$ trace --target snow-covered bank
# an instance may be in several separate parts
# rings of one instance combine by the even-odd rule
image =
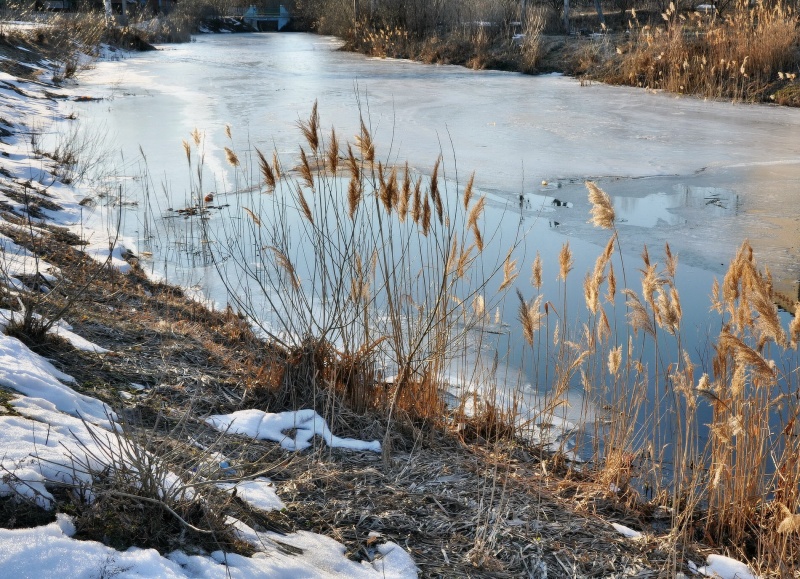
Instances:
[[[75,236],[83,252],[123,273],[131,269],[124,256],[133,246],[118,239],[107,226],[108,219],[85,202],[96,194],[76,183],[67,183],[57,154],[49,155],[40,140],[42,132],[50,130],[60,119],[56,99],[71,98],[66,90],[48,83],[54,69],[45,62],[39,63],[40,79],[22,79],[0,72],[0,207],[3,213],[0,222],[0,274],[6,295],[14,302],[36,304],[59,286],[66,274],[14,239],[43,240],[57,228]],[[116,414],[107,404],[74,390],[75,380],[14,337],[0,334],[0,387],[9,397],[0,410],[0,499],[32,503],[41,509],[57,512],[59,507],[53,488],[73,488],[91,502],[96,475],[125,462],[123,444],[137,444],[121,433]],[[32,528],[0,528],[0,577],[50,577],[56,573],[71,577],[121,576],[125,577],[414,577],[417,571],[412,559],[402,548],[388,541],[377,546],[371,560],[359,563],[346,558],[343,544],[321,535],[303,532],[280,536],[256,531],[236,519],[229,522],[241,539],[252,544],[257,553],[251,557],[222,552],[172,552],[163,556],[153,549],[132,548],[121,552],[100,543],[75,539],[76,528],[72,517],[58,512],[55,522]],[[283,508],[278,496],[268,497],[257,481],[224,483],[257,509]],[[72,332],[66,323],[58,319],[50,330],[77,349],[104,358],[114,354]],[[23,313],[5,309],[0,312],[1,328],[21,323]],[[174,474],[162,480],[165,494],[182,480]]]

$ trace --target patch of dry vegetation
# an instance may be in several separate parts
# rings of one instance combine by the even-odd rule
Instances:
[[[305,139],[297,169],[287,172],[273,156],[257,155],[263,181],[242,211],[245,243],[269,247],[258,267],[242,266],[265,295],[279,316],[263,328],[275,350],[284,353],[279,391],[285,404],[309,404],[337,425],[341,415],[369,417],[384,436],[384,462],[389,469],[397,451],[440,444],[442,435],[458,439],[474,452],[484,447],[494,454],[514,439],[530,452],[532,441],[550,441],[542,432],[558,423],[558,409],[569,404],[570,386],[579,380],[584,392],[585,448],[593,457],[588,466],[555,459],[579,496],[599,496],[640,516],[638,526],[660,537],[660,570],[681,571],[686,546],[699,539],[751,563],[762,573],[778,575],[795,568],[800,541],[793,522],[800,509],[798,462],[797,345],[800,321],[786,328],[779,319],[770,273],[759,269],[748,244],[741,248],[711,303],[720,316],[719,333],[699,362],[686,350],[681,299],[675,282],[678,259],[666,245],[662,267],[643,249],[638,288],[630,286],[615,228],[615,211],[609,198],[595,183],[587,183],[593,224],[611,231],[608,243],[583,281],[586,310],[568,313],[567,290],[575,275],[569,243],[558,255],[561,294],[547,297],[541,291],[541,259],[536,260],[531,274],[532,296],[518,287],[518,314],[526,343],[522,356],[533,363],[533,375],[545,376],[543,403],[532,415],[522,416],[515,396],[503,402],[467,391],[454,404],[445,393],[452,384],[449,361],[465,355],[465,334],[485,330],[495,305],[485,303],[490,287],[501,296],[520,275],[513,249],[486,270],[478,269],[488,235],[481,225],[485,201],[473,194],[473,182],[448,195],[436,177],[444,169],[437,160],[430,179],[415,178],[403,167],[387,167],[375,158],[375,145],[364,123],[354,145],[341,145],[333,132],[325,139],[315,110],[300,126]],[[474,534],[468,560],[487,572],[505,569],[493,554],[493,507],[486,507],[483,531]],[[497,504],[515,501],[499,466],[484,487]],[[259,325],[256,302],[233,296],[246,318]],[[275,225],[297,215],[291,234]],[[241,247],[234,247],[239,263],[250,263]],[[314,271],[310,283],[300,266]],[[194,198],[203,199],[198,183]]]
[[[616,53],[601,62],[595,71],[590,69],[589,74],[604,81],[707,97],[743,101],[779,100],[775,89],[794,79],[800,59],[800,21],[791,7],[781,3],[758,3],[754,6],[739,2],[725,17],[691,12],[679,13],[673,4],[663,13],[664,26],[638,25],[635,10],[629,23],[628,40],[616,45]],[[791,101],[783,96],[779,103],[787,104]]]
[[[794,105],[797,101],[796,76],[800,67],[800,26],[795,6],[788,2],[726,3],[724,14],[699,12],[671,3],[639,14],[622,3],[614,4],[624,10],[608,14],[605,26],[592,14],[577,14],[572,17],[572,29],[581,31],[582,36],[555,37],[563,32],[559,2],[532,5],[523,10],[521,3],[445,2],[423,8],[414,3],[379,2],[371,12],[363,6],[354,14],[353,5],[331,0],[305,8],[318,31],[344,37],[347,49],[383,57],[411,58],[429,63],[458,64],[477,69],[514,70],[529,73],[560,71],[606,82],[730,100]]]
[[[255,154],[260,184],[226,229],[226,249],[258,284],[283,327],[264,323],[254,301],[232,292],[233,309],[217,312],[185,298],[179,289],[149,281],[139,267],[125,275],[97,264],[73,246],[82,240],[34,224],[35,214],[4,215],[7,235],[64,272],[43,299],[39,280],[30,281],[27,310],[50,320],[66,318],[79,334],[114,352],[104,355],[76,351],[43,332],[17,334],[78,380],[80,390],[111,403],[125,419],[128,461],[96,476],[102,500],[91,504],[65,496],[60,508],[76,514],[81,534],[123,545],[121,530],[134,528],[140,545],[167,550],[192,542],[248,552],[232,536],[223,516],[230,514],[261,528],[318,530],[344,541],[352,558],[367,557],[374,531],[409,548],[425,576],[462,575],[522,576],[546,567],[550,576],[602,576],[651,570],[671,574],[684,570],[685,552],[714,548],[748,560],[765,576],[784,576],[797,572],[800,463],[797,344],[800,340],[800,307],[788,328],[778,318],[770,273],[759,268],[748,245],[742,247],[712,297],[721,322],[706,363],[697,362],[684,350],[682,300],[676,285],[677,257],[665,246],[662,267],[643,250],[637,288],[628,284],[610,198],[595,184],[587,183],[594,225],[610,230],[608,243],[583,281],[585,311],[567,307],[568,288],[574,281],[572,249],[534,260],[530,286],[522,285],[513,246],[494,262],[482,255],[493,234],[484,225],[485,200],[474,191],[473,180],[448,192],[441,158],[428,178],[416,177],[404,166],[386,166],[377,158],[371,131],[363,122],[354,144],[342,144],[334,132],[323,134],[316,107],[300,127],[304,139],[296,169],[286,170],[275,155]],[[504,404],[468,392],[453,404],[444,394],[449,361],[466,355],[466,334],[485,330],[501,297],[514,283],[519,291],[514,311],[524,330],[523,354],[543,380],[543,406],[521,420],[517,399]],[[312,407],[327,419],[336,435],[384,439],[384,457],[344,454],[317,443],[311,452],[287,454],[276,445],[214,434],[202,420],[207,415],[252,407],[273,411]],[[173,471],[187,488],[224,475],[204,469],[210,455],[201,448],[217,450],[235,463],[241,477],[265,473],[277,482],[288,509],[280,513],[258,513],[237,500],[207,492],[205,503],[178,495],[168,502],[158,495],[158,481],[143,493],[142,473]],[[586,391],[582,448],[590,462],[568,461],[569,453],[551,451],[543,431],[554,426],[575,382]],[[560,293],[549,297],[542,292],[542,259],[558,260]],[[200,179],[202,134],[184,144],[189,170]],[[599,515],[647,532],[636,543],[618,537]],[[208,197],[201,181],[192,183],[198,211],[186,217],[202,220]],[[231,145],[227,157],[235,172],[250,173]],[[19,291],[2,293],[2,306],[17,308]],[[244,249],[253,245],[264,249],[255,267]],[[7,513],[34,521],[38,515],[3,506]],[[292,231],[278,227],[292,217]]]

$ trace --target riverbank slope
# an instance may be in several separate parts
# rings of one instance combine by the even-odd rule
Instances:
[[[105,203],[95,192],[75,187],[74,175],[65,172],[65,154],[37,149],[32,136],[38,120],[52,116],[59,88],[48,81],[54,70],[43,67],[38,78],[4,77],[3,118],[7,121],[2,146],[3,226],[8,287],[4,299],[8,332],[1,340],[10,370],[3,375],[4,479],[1,489],[5,531],[1,531],[0,568],[33,575],[45,562],[75,565],[87,576],[122,570],[155,576],[223,576],[229,569],[243,576],[281,572],[288,576],[414,576],[406,551],[422,576],[641,577],[691,569],[688,560],[700,562],[713,550],[698,543],[676,543],[668,534],[669,512],[647,507],[634,490],[593,480],[590,469],[475,423],[455,432],[412,422],[393,427],[389,461],[374,452],[372,441],[383,439],[389,424],[381,412],[355,413],[321,382],[307,379],[325,368],[305,365],[317,353],[312,342],[304,350],[286,351],[257,338],[234,311],[215,312],[187,298],[181,290],[145,278],[135,247],[114,243],[113,232],[97,229],[91,236],[82,218],[91,205]],[[323,409],[335,435],[369,443],[331,448],[332,438],[324,433],[299,453],[282,442],[308,430],[294,413],[276,441],[253,439],[259,430],[221,434],[205,418],[241,412],[291,412]],[[164,475],[151,494],[143,494],[142,467],[157,463]],[[79,468],[65,479],[40,466],[77,457]],[[126,434],[101,443],[112,422],[122,423]],[[249,497],[244,481],[256,480],[261,502]],[[66,455],[57,453],[73,439],[84,441]],[[340,544],[309,536],[311,531],[331,537]],[[85,467],[87,448],[99,460]],[[216,485],[235,485],[235,495]],[[38,545],[23,551],[11,545]],[[56,450],[43,458],[42,447]]]

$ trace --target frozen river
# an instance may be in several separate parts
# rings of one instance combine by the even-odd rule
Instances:
[[[719,331],[719,322],[708,318],[709,296],[713,279],[723,273],[742,241],[750,239],[760,264],[769,266],[779,290],[797,296],[800,273],[800,110],[760,105],[739,105],[580,82],[563,76],[531,76],[370,58],[337,51],[337,39],[302,34],[202,35],[193,42],[99,63],[81,79],[80,90],[106,98],[98,102],[71,103],[83,127],[106,135],[110,147],[121,152],[113,162],[131,206],[125,217],[125,234],[140,241],[140,249],[154,247],[152,260],[142,262],[171,281],[196,286],[221,304],[226,300],[212,268],[189,263],[167,244],[151,243],[145,224],[189,203],[188,192],[199,177],[188,168],[183,143],[196,128],[203,136],[203,192],[215,192],[215,202],[237,204],[243,180],[225,160],[225,147],[234,148],[242,159],[251,160],[254,149],[277,152],[285,166],[296,166],[301,138],[297,126],[317,101],[325,133],[333,126],[343,141],[358,133],[360,115],[371,125],[379,158],[387,164],[408,162],[417,173],[428,174],[441,153],[447,182],[463,184],[473,170],[478,193],[488,196],[487,230],[499,232],[505,244],[521,230],[529,232],[515,254],[522,272],[516,284],[526,297],[531,297],[530,267],[537,250],[545,258],[545,295],[558,300],[557,255],[566,240],[575,254],[575,279],[568,285],[568,300],[582,307],[582,281],[610,234],[590,226],[585,180],[594,180],[613,198],[628,277],[637,280],[641,249],[646,243],[654,260],[663,263],[665,241],[680,258],[677,283],[683,299],[684,348],[693,354],[704,351],[708,338]],[[518,347],[520,332],[515,303],[503,313],[507,343],[494,346],[510,350],[495,378],[510,387],[520,382],[546,385],[550,377],[533,375]],[[699,371],[710,371],[708,355],[699,355]],[[145,163],[149,177],[145,194],[141,175]],[[491,351],[472,352],[491,361]],[[571,388],[579,391],[577,376]]]
[[[800,110],[759,105],[739,105],[595,84],[584,86],[576,79],[557,76],[540,77],[370,58],[337,51],[336,39],[300,34],[204,35],[187,44],[163,46],[159,52],[136,54],[117,62],[103,62],[81,80],[82,87],[110,98],[104,102],[79,105],[80,118],[99,125],[124,152],[128,171],[142,148],[155,179],[167,179],[178,195],[187,176],[181,143],[196,128],[205,134],[206,163],[220,180],[229,177],[222,148],[227,142],[224,127],[230,124],[240,152],[253,145],[268,151],[275,146],[288,161],[296,157],[299,137],[295,121],[306,117],[317,100],[324,128],[333,126],[345,138],[357,134],[359,113],[367,117],[375,133],[379,159],[407,161],[420,172],[428,172],[441,152],[452,174],[455,162],[462,178],[474,170],[479,189],[520,206],[524,216],[541,215],[559,234],[604,244],[605,235],[586,224],[588,208],[583,180],[594,179],[612,196],[620,218],[623,247],[636,254],[644,243],[655,249],[668,240],[683,262],[712,273],[721,273],[741,241],[750,239],[762,264],[769,265],[781,290],[796,294],[800,270]],[[572,204],[553,207],[552,196]]]

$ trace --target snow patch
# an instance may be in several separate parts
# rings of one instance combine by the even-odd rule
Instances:
[[[616,523],[612,523],[613,528],[619,533],[624,536],[630,538],[637,539],[643,536],[641,532],[635,530],[623,525]]]
[[[110,420],[115,420],[115,415],[109,407],[100,401],[76,392],[63,382],[74,383],[73,377],[59,371],[48,361],[31,351],[21,342],[15,338],[0,334],[0,387],[10,388],[27,396],[47,400],[56,409],[110,429]]]
[[[249,481],[244,481],[236,483],[226,482],[217,484],[218,487],[231,493],[235,490],[238,497],[257,509],[265,511],[278,510],[285,508],[285,504],[278,496],[274,485],[270,479],[262,477]]]
[[[689,560],[689,568],[694,573],[716,578],[721,579],[758,579],[746,564],[726,556],[714,554],[710,554],[707,558],[705,567],[699,567],[693,562]]]
[[[208,418],[206,422],[218,430],[230,433],[246,435],[253,438],[278,442],[284,448],[291,451],[308,449],[311,445],[311,441],[317,434],[330,446],[358,450],[381,451],[380,441],[364,441],[334,436],[323,418],[313,410],[308,409],[278,413],[269,413],[254,409],[248,409],[225,415],[214,415]],[[294,437],[283,432],[295,429]]]

